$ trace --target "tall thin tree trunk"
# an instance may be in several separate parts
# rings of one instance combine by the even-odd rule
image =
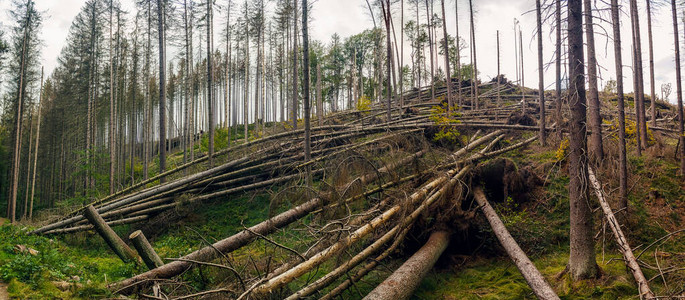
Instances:
[[[588,80],[588,98],[590,113],[590,125],[592,133],[591,136],[590,151],[596,161],[601,162],[604,156],[603,152],[602,133],[602,120],[600,112],[600,104],[598,91],[597,74],[597,63],[595,51],[594,26],[593,21],[591,0],[584,0],[585,16],[585,23],[587,42],[587,50],[588,58],[587,62]]]
[[[497,44],[496,42],[497,48],[497,105],[500,106],[502,105],[501,96],[501,82],[502,76],[501,78],[500,61],[501,56],[500,53],[500,37],[499,30],[497,30],[496,34],[497,40]]]
[[[297,130],[298,92],[298,48],[297,44],[298,38],[297,19],[298,15],[297,0],[293,0],[294,4],[293,15],[294,22],[293,23],[293,64],[292,68],[293,72],[292,76],[293,80],[292,90],[292,101],[291,114],[293,125],[293,130]]]
[[[462,107],[462,97],[461,88],[462,84],[461,61],[461,48],[459,32],[459,15],[458,2],[460,1],[455,1],[455,18],[456,16],[455,25],[456,30],[455,35],[456,49],[457,53],[456,62],[456,69],[455,71],[457,75],[457,91],[458,105]]]
[[[673,23],[675,52],[676,74],[676,91],[677,99],[678,117],[679,147],[677,150],[679,152],[680,166],[680,171],[681,175],[685,174],[685,137],[684,126],[683,105],[682,94],[681,71],[680,51],[679,44],[679,36],[677,14],[677,9],[676,0],[671,1]],[[683,18],[685,19],[685,14]]]
[[[636,96],[637,103],[636,107],[638,135],[640,136],[639,146],[646,149],[647,143],[646,122],[644,104],[644,86],[642,62],[642,57],[641,38],[639,22],[639,14],[637,4],[637,0],[630,0],[631,17],[634,39],[635,63],[634,68],[637,79]]]
[[[12,172],[12,185],[10,191],[8,210],[8,217],[11,223],[16,223],[16,201],[18,192],[21,144],[22,109],[23,104],[24,76],[25,72],[27,55],[26,52],[29,27],[31,23],[31,13],[30,15],[31,0],[27,6],[27,21],[24,30],[22,44],[20,69],[19,78],[19,86],[17,104],[15,112],[15,126],[14,130],[15,138],[14,153]]]
[[[444,46],[445,52],[444,56],[444,60],[446,72],[446,79],[448,102],[448,114],[452,112],[453,108],[452,86],[451,73],[449,59],[449,47],[447,29],[445,7],[445,0],[441,0],[443,30]]]
[[[41,68],[41,84],[39,97],[38,112],[38,116],[36,134],[36,138],[34,156],[33,171],[31,189],[31,195],[29,207],[29,211],[28,216],[29,220],[32,220],[32,216],[34,204],[35,189],[37,161],[38,153],[40,138],[41,112],[41,108],[43,104],[43,84],[44,68]]]
[[[555,13],[556,31],[555,50],[556,54],[555,63],[555,94],[556,100],[555,111],[556,109],[555,117],[557,125],[556,130],[559,140],[561,140],[563,136],[563,124],[562,107],[561,80],[561,53],[562,49],[561,44],[561,1],[555,1],[556,8]]]
[[[475,104],[476,109],[479,109],[478,90],[478,79],[477,56],[476,44],[475,29],[474,14],[473,5],[473,0],[469,0],[470,16],[470,22],[472,42],[471,41],[472,46],[473,70],[472,80],[473,96],[473,101]]]
[[[214,119],[213,76],[213,52],[212,54],[213,47],[211,43],[212,39],[213,15],[213,4],[211,0],[207,0],[207,72],[207,107],[209,128],[208,147],[208,158],[210,167],[213,166],[214,144],[214,131],[215,125]]]
[[[305,150],[304,157],[306,162],[311,161],[311,144],[310,103],[310,81],[309,46],[308,23],[308,5],[307,0],[302,0],[302,9],[303,13],[302,20],[303,46],[303,81],[304,109],[305,143]],[[307,182],[311,188],[312,182],[311,165],[307,165],[306,169],[307,173]]]
[[[542,16],[540,0],[536,0],[537,22],[538,51],[538,56],[539,94],[540,118],[540,129],[539,138],[542,146],[546,146],[546,131],[545,98],[544,72],[543,59],[543,51],[542,28]],[[498,93],[499,96],[499,90]]]
[[[391,121],[391,103],[392,97],[391,93],[392,87],[391,77],[392,53],[392,48],[390,34],[390,21],[391,17],[390,4],[390,0],[385,0],[385,4],[383,7],[383,13],[385,21],[386,31],[387,60],[386,67],[387,85],[386,98],[386,102],[387,114],[386,121],[389,122]],[[434,83],[432,81],[432,93],[434,93],[433,88]],[[432,96],[434,99],[434,94]]]
[[[166,70],[165,63],[166,65],[165,50],[165,16],[163,0],[157,0],[158,19],[159,61],[159,95],[159,134],[160,138],[159,143],[159,173],[162,174],[166,169],[166,109]],[[165,178],[160,178],[161,183],[165,182]]]
[[[112,42],[113,44],[113,0],[110,0],[109,14],[109,39],[110,71],[110,101],[109,132],[110,164],[109,193],[113,194],[115,190],[115,183],[116,147],[115,143],[116,143],[114,131],[115,131],[114,124],[115,119],[114,100],[114,89],[115,91],[114,82],[114,59],[112,51],[113,49]]]
[[[586,108],[582,16],[582,0],[568,0],[568,27],[570,84],[569,103],[571,110],[571,117],[569,125],[570,137],[569,174],[570,180],[569,187],[570,209],[570,245],[569,270],[572,278],[576,280],[589,278],[597,276],[597,267],[595,259],[593,233],[593,224],[592,211],[589,203],[588,186],[588,163],[586,133]]]
[[[650,91],[651,109],[650,107],[652,124],[653,128],[657,126],[656,117],[656,109],[655,80],[654,61],[653,48],[653,44],[652,23],[651,0],[646,0],[647,17],[648,37],[649,56],[650,74]]]
[[[430,80],[431,84],[431,100],[435,100],[435,89],[434,82],[435,78],[434,67],[434,59],[433,40],[434,38],[432,34],[432,27],[434,26],[433,21],[432,15],[430,13],[430,6],[432,6],[432,0],[429,7],[429,0],[425,0],[427,20],[428,41],[429,45],[430,56],[431,76]]]

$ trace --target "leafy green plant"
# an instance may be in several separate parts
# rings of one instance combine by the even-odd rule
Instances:
[[[459,131],[452,125],[462,122],[456,119],[461,115],[455,110],[449,114],[445,103],[442,104],[437,106],[432,107],[431,112],[429,119],[435,123],[439,127],[439,131],[433,137],[434,141],[442,141],[450,143],[456,143],[460,135]]]

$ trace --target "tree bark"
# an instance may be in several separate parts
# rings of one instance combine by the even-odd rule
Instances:
[[[541,145],[544,146],[546,145],[546,134],[545,97],[544,75],[543,56],[542,26],[542,16],[540,0],[536,0],[537,21],[538,53],[539,92],[540,120],[540,130],[539,137]],[[498,99],[499,97],[499,86],[498,88]],[[498,79],[498,87],[499,85],[499,77]]]
[[[475,32],[474,13],[472,0],[469,0],[470,14],[470,22],[472,42],[471,41],[472,46],[473,66],[472,84],[473,94],[473,101],[475,104],[476,109],[479,109],[478,90],[478,79],[477,58],[476,41]]]
[[[28,216],[29,220],[32,220],[32,216],[34,203],[35,189],[37,161],[38,157],[38,153],[40,138],[41,113],[41,108],[43,104],[43,82],[44,68],[41,68],[41,83],[40,94],[39,96],[40,100],[38,106],[38,115],[35,146],[34,157],[33,169],[32,182],[30,203]]]
[[[593,21],[591,0],[584,0],[585,16],[585,22],[587,41],[587,48],[588,58],[587,62],[588,82],[588,98],[590,113],[590,127],[592,132],[591,136],[590,151],[597,162],[601,162],[604,156],[603,152],[602,133],[602,120],[600,112],[600,104],[598,91],[597,74],[597,63],[595,51],[594,26]]]
[[[297,47],[298,37],[297,20],[298,15],[297,0],[293,0],[294,4],[293,15],[294,22],[293,23],[293,65],[292,67],[293,71],[292,78],[293,76],[292,95],[293,99],[292,100],[291,114],[293,125],[293,130],[297,130],[298,102],[298,45]]]
[[[451,73],[449,58],[449,47],[447,29],[446,21],[445,4],[445,0],[441,0],[443,33],[445,54],[444,55],[444,60],[446,72],[446,80],[448,103],[448,116],[452,112],[453,108],[452,86]]]
[[[556,34],[555,47],[556,51],[555,66],[555,76],[556,80],[555,85],[556,107],[555,105],[556,112],[557,134],[560,141],[563,136],[563,117],[561,107],[562,109],[561,81],[561,58],[562,54],[561,39],[561,1],[555,1],[556,8],[555,12],[556,30]]]
[[[612,210],[607,201],[606,201],[602,192],[602,188],[594,173],[593,169],[590,167],[588,171],[589,173],[589,179],[592,185],[598,200],[616,240],[628,268],[631,272],[638,285],[638,289],[640,294],[640,299],[655,299],[655,296],[649,287],[648,282],[643,274],[628,242],[621,229],[619,223],[614,215]]]
[[[311,160],[311,130],[310,97],[310,76],[309,53],[308,16],[308,5],[307,0],[302,0],[302,9],[303,13],[302,20],[303,44],[303,73],[304,117],[305,134],[304,149],[304,159],[305,163]],[[313,182],[312,177],[311,165],[307,165],[306,169],[308,186],[312,186]]]
[[[618,132],[619,138],[619,203],[624,212],[627,207],[627,166],[625,132],[625,124],[623,80],[623,70],[620,27],[620,16],[618,0],[611,0],[611,10],[614,46],[615,66],[616,72],[618,112],[619,124]],[[676,32],[675,33],[676,53],[678,53],[677,26],[676,13],[674,9],[673,15]],[[679,74],[680,70],[678,56],[676,56],[676,73]]]
[[[166,109],[166,76],[165,39],[164,4],[165,0],[157,0],[158,28],[159,35],[158,39],[159,47],[159,70],[160,74],[159,83],[159,143],[159,174],[163,173],[166,169]],[[165,177],[159,179],[161,183],[165,182]]]
[[[492,228],[494,233],[509,256],[518,268],[528,284],[539,299],[560,299],[551,287],[546,281],[542,275],[532,262],[523,251],[508,231],[504,224],[487,200],[482,188],[478,187],[474,189],[474,197],[480,206],[484,215],[485,215]]]
[[[569,170],[570,181],[569,186],[570,210],[570,245],[569,268],[572,278],[576,280],[595,277],[597,273],[597,266],[595,261],[592,212],[588,197],[587,175],[588,165],[586,133],[586,106],[582,17],[582,0],[568,0],[568,27],[570,84],[569,89],[569,103],[571,110],[571,118],[569,122],[570,139]]]
[[[422,247],[399,268],[383,282],[367,295],[364,299],[368,300],[372,299],[376,299],[380,300],[385,299],[389,300],[404,299],[409,299],[412,295],[414,291],[420,284],[422,280],[432,268],[449,244],[449,233],[445,231],[436,231],[431,234],[426,244]]]
[[[150,269],[154,269],[163,265],[164,264],[162,260],[151,245],[148,240],[143,233],[139,229],[129,235],[129,239],[132,243],[145,264]]]
[[[215,125],[214,118],[213,78],[214,74],[213,69],[214,65],[213,64],[212,42],[213,12],[213,1],[207,0],[206,4],[207,6],[207,13],[206,18],[207,26],[206,30],[207,38],[207,108],[209,128],[208,147],[208,158],[210,167],[213,166]]]
[[[136,260],[136,256],[132,249],[129,248],[123,241],[107,224],[104,219],[100,216],[92,205],[87,207],[83,215],[88,219],[95,229],[122,261],[127,262],[134,261]]]
[[[648,35],[649,59],[650,71],[650,91],[651,109],[650,107],[652,125],[650,126],[657,127],[656,114],[656,106],[655,83],[654,58],[653,51],[653,43],[651,2],[654,0],[646,0],[647,19]]]
[[[671,0],[673,18],[674,36],[676,71],[676,87],[677,101],[678,117],[679,149],[675,151],[679,152],[680,166],[680,174],[685,176],[685,138],[683,108],[682,92],[681,73],[681,67],[678,30],[677,9],[675,0]]]

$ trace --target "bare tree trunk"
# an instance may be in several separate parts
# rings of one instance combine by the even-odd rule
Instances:
[[[569,170],[570,181],[569,186],[570,210],[570,246],[569,269],[572,279],[577,280],[595,277],[597,273],[597,266],[595,261],[592,212],[589,202],[588,191],[588,163],[586,133],[586,106],[582,19],[582,0],[568,0],[568,27],[570,84],[569,103],[571,110],[571,118],[569,122],[570,139]]]
[[[450,65],[449,60],[449,47],[447,29],[445,13],[445,1],[441,0],[443,30],[444,46],[445,51],[444,58],[446,73],[447,96],[448,98],[448,114],[452,112],[453,108],[452,86]]]
[[[560,141],[563,136],[563,124],[562,107],[561,82],[561,53],[562,49],[561,44],[561,1],[555,1],[556,8],[555,12],[556,30],[555,50],[556,54],[555,63],[555,72],[556,80],[555,85],[556,107],[555,105],[556,113],[556,117],[555,115],[557,125],[556,130]]]
[[[602,120],[600,112],[600,104],[598,91],[597,74],[597,63],[595,51],[594,28],[593,21],[591,0],[584,0],[585,16],[585,23],[587,42],[587,48],[588,58],[587,62],[588,80],[588,98],[590,113],[590,126],[592,133],[590,146],[593,157],[597,162],[601,162],[604,156],[603,152],[602,133]]]
[[[161,0],[157,0],[158,26],[159,38],[158,36],[159,44],[159,92],[159,133],[160,137],[159,146],[159,174],[164,173],[166,166],[166,96],[166,71],[165,66],[166,62],[165,45],[165,16],[164,7],[165,1]],[[161,183],[165,183],[165,178],[160,178]]]
[[[455,1],[455,14],[456,18],[455,25],[456,32],[455,33],[455,39],[457,51],[456,66],[457,81],[458,81],[457,87],[457,91],[458,105],[462,107],[462,98],[461,87],[462,83],[461,64],[461,55],[459,29],[459,17],[458,2],[460,1]],[[417,25],[418,27],[418,22]]]
[[[524,114],[527,112],[527,104],[525,94],[524,67],[524,61],[523,48],[522,31],[519,26],[519,46],[520,66],[520,70],[521,74],[520,77],[521,83],[522,105],[522,110]]]
[[[655,299],[655,296],[649,287],[648,282],[641,270],[639,265],[625,236],[620,228],[620,225],[607,201],[606,201],[602,192],[602,188],[596,177],[592,168],[590,166],[589,171],[589,179],[592,185],[601,207],[612,231],[628,268],[631,272],[638,285],[640,299]]]
[[[434,86],[435,82],[434,81],[435,77],[434,68],[434,59],[433,40],[434,38],[432,34],[433,20],[432,16],[430,12],[429,0],[425,0],[426,9],[427,23],[428,39],[430,55],[431,79],[430,77],[431,89],[431,100],[435,100],[435,90]],[[431,5],[432,7],[432,0]]]
[[[478,90],[478,82],[477,55],[476,44],[475,29],[474,16],[473,5],[473,1],[469,0],[470,14],[470,22],[472,42],[471,41],[472,46],[473,70],[472,82],[473,94],[473,101],[475,104],[476,109],[479,109]]]
[[[368,294],[364,299],[370,300],[372,299],[376,300],[385,299],[390,300],[409,299],[412,295],[414,291],[420,284],[422,280],[433,267],[447,247],[449,243],[449,233],[445,231],[436,231],[431,234],[426,244],[422,247],[384,281]]]
[[[211,0],[207,0],[207,20],[206,18],[207,26],[207,105],[209,129],[208,146],[208,158],[210,167],[213,166],[214,146],[214,134],[215,126],[214,117],[213,78],[214,74],[213,69],[213,46],[211,43],[212,38],[213,16],[213,3]]]
[[[38,112],[37,128],[36,133],[36,138],[34,156],[33,170],[32,181],[31,194],[28,217],[31,221],[32,217],[34,203],[35,189],[37,160],[40,138],[41,111],[41,107],[43,103],[43,84],[44,68],[41,68],[41,85],[39,97]]]
[[[539,94],[540,118],[540,129],[539,138],[542,146],[546,146],[546,131],[545,100],[544,72],[543,59],[543,52],[542,29],[542,17],[540,0],[536,0],[537,22],[538,51],[538,53]],[[499,94],[499,88],[498,90],[498,96]]]
[[[244,27],[246,27],[244,32],[246,40],[245,43],[244,71],[244,87],[243,112],[244,134],[244,140],[246,144],[248,141],[248,128],[249,124],[248,119],[248,113],[249,83],[249,30],[247,22]],[[245,18],[248,18],[248,9],[246,4],[245,9]]]
[[[293,124],[293,130],[297,130],[297,124],[298,96],[298,89],[297,87],[299,83],[298,80],[298,48],[297,43],[298,39],[297,18],[298,15],[297,0],[293,0],[294,4],[293,15],[294,20],[293,29],[293,67],[292,65],[293,73],[292,75],[293,79],[293,87],[292,85],[293,93],[293,97],[292,102],[291,113]]]
[[[653,44],[652,23],[651,0],[646,0],[647,17],[648,35],[649,58],[650,70],[650,91],[651,109],[650,107],[651,115],[652,127],[657,127],[656,116],[656,107],[655,82],[654,65]]]
[[[676,91],[677,99],[678,117],[679,149],[675,150],[679,152],[680,166],[680,171],[681,175],[685,174],[685,138],[683,108],[681,75],[681,68],[678,25],[677,14],[677,8],[676,1],[672,0],[671,2],[673,22],[675,53],[676,73]]]
[[[481,208],[483,213],[487,219],[492,228],[494,233],[507,253],[520,271],[528,284],[538,298],[547,300],[552,299],[559,299],[559,298],[549,284],[545,280],[543,276],[523,251],[511,235],[493,208],[487,200],[482,188],[478,187],[474,189],[474,197]],[[539,4],[539,0],[536,2]]]
[[[308,23],[308,4],[307,0],[302,0],[302,9],[303,13],[302,20],[303,46],[303,73],[304,117],[305,134],[304,145],[304,163],[311,161],[311,131],[310,116],[311,118],[310,109],[310,75],[309,46]],[[306,168],[308,186],[313,186],[312,178],[311,165],[308,164]]]
[[[116,147],[115,143],[116,143],[114,131],[115,131],[114,124],[115,119],[114,100],[114,89],[115,91],[114,82],[114,59],[112,51],[113,49],[112,45],[113,35],[113,0],[110,0],[109,7],[110,12],[109,13],[109,39],[110,71],[110,100],[109,131],[110,164],[109,193],[112,194],[115,192],[115,183]]]
[[[639,14],[637,6],[637,0],[630,0],[631,18],[632,28],[633,28],[635,61],[634,70],[637,78],[636,97],[637,103],[636,107],[638,135],[640,136],[639,147],[646,148],[647,146],[647,140],[646,125],[644,105],[644,86],[642,62],[642,58],[641,37],[639,23]]]
[[[20,162],[21,154],[21,140],[22,114],[24,82],[27,54],[26,56],[27,49],[28,29],[29,25],[26,25],[24,29],[23,39],[22,43],[19,86],[17,104],[15,112],[15,127],[14,129],[15,139],[13,164],[12,169],[12,185],[10,191],[8,210],[8,217],[11,223],[15,223],[16,219],[16,202],[18,191]],[[27,11],[28,19],[27,24],[30,24],[31,14]]]
[[[624,94],[623,85],[623,70],[620,27],[620,19],[618,0],[611,0],[611,9],[613,33],[615,62],[617,89],[618,112],[619,124],[618,132],[619,136],[619,200],[620,208],[627,208],[627,164],[626,153],[625,130]],[[678,53],[677,30],[677,23],[675,17],[675,9],[674,12],[674,24],[676,31],[676,53]],[[676,57],[676,65],[679,65],[678,55]],[[681,71],[678,66],[676,69],[677,74]]]
[[[322,88],[321,83],[321,72],[320,63],[317,63],[317,73],[316,92],[317,110],[318,126],[323,126],[324,111],[323,110]]]
[[[392,82],[391,80],[392,48],[390,34],[390,23],[391,17],[390,4],[390,0],[385,0],[385,4],[383,6],[383,0],[381,2],[383,9],[383,16],[385,21],[386,31],[387,60],[386,67],[387,84],[386,99],[387,114],[386,121],[390,123],[391,119]],[[433,95],[432,97],[434,98],[434,89],[433,91],[434,82],[432,82],[431,87]],[[432,52],[432,46],[431,49]]]
[[[500,89],[501,82],[500,57],[501,59],[500,51],[500,38],[499,31],[498,29],[496,34],[497,38],[497,102],[498,106],[502,106],[501,97],[501,91]]]

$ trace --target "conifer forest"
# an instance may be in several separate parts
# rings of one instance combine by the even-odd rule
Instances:
[[[685,135],[681,47],[685,47],[685,0],[11,0],[0,0],[0,300],[11,299],[550,299],[685,299]]]

